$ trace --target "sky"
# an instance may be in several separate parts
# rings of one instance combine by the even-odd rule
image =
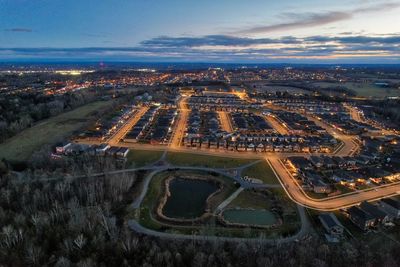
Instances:
[[[377,63],[400,64],[400,0],[291,0],[254,0],[248,1],[236,0],[57,0],[0,0],[0,61],[41,60],[137,61],[150,62],[226,62],[249,63]]]

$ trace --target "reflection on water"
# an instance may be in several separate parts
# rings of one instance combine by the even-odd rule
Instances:
[[[218,186],[216,184],[203,180],[196,180],[190,179],[176,178],[171,180],[169,186],[169,190],[171,194],[168,198],[166,203],[163,209],[163,214],[168,217],[173,218],[180,218],[189,219],[198,217],[202,215],[206,207],[206,200],[209,196],[211,194],[218,190]]]
[[[223,211],[223,216],[226,221],[233,223],[245,224],[254,225],[271,225],[276,223],[276,219],[275,215],[271,212],[267,210],[261,210],[239,209],[232,209],[224,212]]]

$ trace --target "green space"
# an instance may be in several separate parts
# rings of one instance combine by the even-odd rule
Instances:
[[[164,180],[167,178],[172,176],[177,177],[183,177],[186,175],[203,175],[206,177],[210,177],[214,179],[223,184],[223,190],[211,198],[209,203],[210,207],[210,210],[214,210],[218,205],[236,190],[236,188],[233,182],[230,178],[219,175],[212,175],[205,172],[183,171],[167,171],[159,174],[153,177],[149,185],[145,198],[144,198],[140,208],[140,214],[139,221],[142,225],[155,230],[162,228],[162,224],[158,222],[153,219],[155,209],[159,203],[160,199],[164,193]],[[201,208],[202,212],[205,209]]]
[[[188,153],[172,152],[168,152],[166,159],[170,163],[174,165],[181,166],[203,167],[214,168],[233,168],[237,167],[256,161],[256,159],[229,158],[215,156],[201,155]]]
[[[275,189],[261,194],[250,191],[243,191],[234,202],[239,201],[244,209],[248,206],[257,207],[264,210],[274,208],[274,212],[278,212],[279,216],[284,219],[284,224],[275,229],[259,229],[247,227],[246,228],[234,227],[227,227],[219,224],[216,216],[213,216],[201,223],[188,225],[177,224],[161,221],[156,218],[155,209],[159,203],[161,197],[164,192],[164,186],[163,181],[172,175],[183,178],[185,174],[193,174],[211,176],[206,172],[184,171],[180,170],[178,171],[167,171],[154,176],[150,184],[146,195],[139,210],[131,211],[134,216],[144,227],[158,231],[169,233],[178,233],[190,235],[206,235],[232,237],[236,237],[257,238],[261,237],[266,238],[278,238],[295,234],[299,229],[300,225],[298,216],[295,205],[288,200],[283,190],[279,190]],[[224,184],[225,188],[222,192],[212,197],[210,202],[211,212],[224,200],[233,193],[236,189],[230,178],[218,175],[211,177]]]
[[[240,209],[230,209],[225,211],[224,211],[222,215],[227,222],[234,223],[252,225],[271,225],[276,224],[277,220],[275,216],[271,211],[265,210]]]
[[[256,209],[270,209],[271,205],[271,204],[267,196],[267,195],[260,193],[261,192],[255,193],[254,191],[248,190],[243,190],[228,206],[228,208],[241,208],[245,209],[249,208]]]
[[[313,83],[313,84],[322,87],[320,88],[339,87],[345,87],[349,89],[354,91],[358,96],[371,97],[376,97],[381,98],[389,96],[400,96],[400,90],[395,88],[386,88],[378,86],[372,83],[357,83],[353,82],[337,83],[321,82]]]
[[[61,141],[71,136],[76,131],[86,126],[91,121],[95,119],[99,111],[108,107],[114,102],[112,101],[97,101],[99,102],[94,102],[45,120],[25,130],[1,144],[0,145],[0,158],[5,158],[11,161],[23,161],[28,160],[33,153],[38,150],[44,145],[51,144]]]
[[[287,196],[283,189],[273,188],[275,189],[261,190],[244,190],[230,203],[226,209],[241,209],[262,210],[275,211],[280,217],[283,221],[284,225],[288,225],[292,224],[297,225],[299,224],[299,218],[296,206]]]
[[[276,176],[271,168],[267,162],[263,161],[262,161],[245,169],[242,173],[242,176],[247,176],[250,178],[254,178],[258,179],[262,181],[266,184],[279,184],[279,182]]]
[[[131,149],[127,157],[127,166],[132,167],[142,167],[149,164],[153,163],[160,159],[163,153],[163,151],[153,151],[141,150]]]

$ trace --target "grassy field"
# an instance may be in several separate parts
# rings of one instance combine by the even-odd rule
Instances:
[[[269,184],[279,184],[279,182],[268,163],[264,161],[262,161],[245,169],[242,174],[242,176],[247,176],[251,178],[261,179],[264,183]]]
[[[199,155],[195,154],[174,152],[168,152],[166,159],[169,163],[180,166],[194,166],[198,167],[221,168],[232,168],[247,164],[255,161],[255,159],[228,158],[221,157],[215,156]]]
[[[164,172],[157,175],[151,180],[148,190],[140,208],[140,215],[139,220],[141,224],[147,227],[152,229],[159,230],[162,226],[162,224],[152,219],[151,214],[158,203],[160,197],[162,193],[163,183],[164,179],[172,175],[176,175],[177,176],[187,174],[200,174],[208,176],[208,174],[201,172],[193,172],[180,171],[176,172]],[[213,178],[219,181],[224,184],[224,189],[217,195],[212,198],[210,203],[212,211],[225,199],[237,189],[231,179],[221,176],[213,176]]]
[[[96,111],[97,111],[111,105],[112,101],[100,101],[85,105],[68,112],[59,115],[43,121],[23,131],[0,145],[0,158],[5,158],[11,161],[23,161],[28,160],[34,151],[39,149],[46,144],[53,144],[68,137],[73,133],[83,127],[89,122],[95,118]]]
[[[189,235],[207,235],[233,237],[237,237],[256,238],[260,237],[267,238],[277,238],[294,234],[299,228],[299,222],[296,212],[293,216],[295,217],[291,220],[289,220],[277,229],[259,229],[245,228],[225,227],[218,225],[215,217],[211,217],[209,221],[204,224],[191,226],[173,225],[158,221],[152,216],[153,208],[158,204],[159,197],[162,192],[162,181],[172,173],[170,172],[164,172],[153,177],[148,189],[147,193],[141,205],[139,210],[136,211],[134,216],[144,227],[158,231],[170,233],[177,233]],[[252,206],[259,205],[265,206],[263,202],[263,196],[260,196],[260,199],[253,200],[254,195],[247,195],[247,191],[243,196],[245,200],[240,202],[244,205],[250,202]],[[235,189],[230,179],[222,176],[215,176],[215,178],[223,182],[227,187],[226,194],[223,196],[226,197],[235,190]],[[285,193],[278,190],[278,199],[285,198]],[[285,211],[289,205],[293,210],[293,203],[284,203],[284,209]],[[214,203],[214,208],[218,203]],[[271,191],[275,194],[275,190]]]
[[[162,151],[155,151],[135,150],[131,149],[127,157],[127,162],[129,167],[141,167],[155,162],[160,159],[163,153]]]
[[[247,208],[254,209],[266,209],[266,210],[270,209],[270,202],[267,196],[265,196],[259,193],[255,193],[251,191],[247,190],[245,190],[240,193],[228,206],[228,208],[237,208],[237,207],[245,209]]]
[[[313,84],[320,86],[321,88],[325,88],[338,86],[342,86],[354,91],[355,91],[358,96],[371,97],[375,97],[382,98],[388,96],[400,96],[400,91],[399,89],[389,88],[383,88],[379,86],[377,86],[371,83],[367,84],[363,84],[351,82],[341,83],[332,83],[322,82],[318,82]]]

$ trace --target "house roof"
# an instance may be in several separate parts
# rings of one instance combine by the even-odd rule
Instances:
[[[400,210],[400,202],[394,199],[390,198],[385,198],[387,199],[382,199],[381,201],[399,210]]]
[[[387,215],[387,214],[376,206],[368,202],[362,202],[360,206],[361,209],[376,218],[381,219],[385,218]]]
[[[373,220],[374,218],[372,215],[364,211],[358,207],[354,206],[348,209],[348,212],[352,218],[356,217],[364,221],[366,221]]]
[[[336,226],[343,227],[340,222],[339,222],[334,214],[330,213],[324,213],[320,215],[319,214],[319,218],[322,224],[327,226],[329,228],[335,227]]]

